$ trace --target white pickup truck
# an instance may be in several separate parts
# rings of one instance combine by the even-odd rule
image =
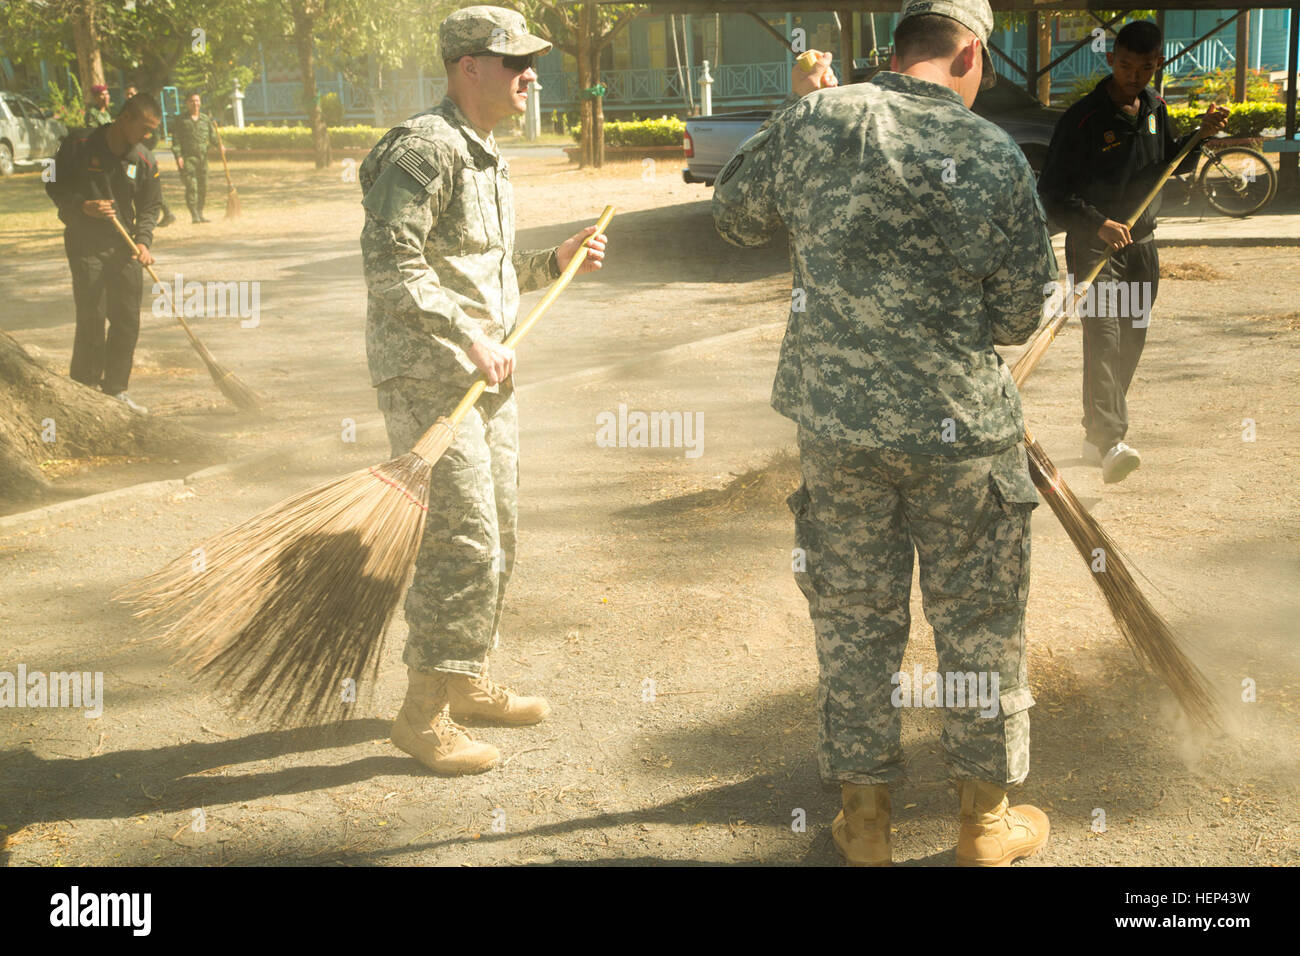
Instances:
[[[683,138],[684,153],[688,163],[682,172],[684,182],[710,185],[739,146],[757,131],[759,127],[773,112],[769,108],[688,118]],[[1026,155],[1036,175],[1040,170],[1057,121],[1063,113],[1062,109],[1044,107],[1022,88],[999,76],[997,84],[978,95],[972,110],[1006,130]]]

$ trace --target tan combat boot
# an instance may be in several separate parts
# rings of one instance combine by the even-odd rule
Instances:
[[[409,683],[405,701],[392,729],[391,743],[434,771],[450,775],[459,775],[482,772],[495,766],[501,755],[493,745],[473,741],[463,729],[452,722],[447,713],[449,675],[442,673],[428,674],[408,668]]]
[[[960,800],[960,830],[956,850],[958,866],[1009,866],[1013,860],[1031,856],[1047,843],[1050,827],[1046,813],[1031,805],[1008,806],[1007,791],[1002,785],[985,781],[961,780],[958,784]]]
[[[458,720],[476,719],[516,726],[534,724],[544,720],[550,713],[550,706],[544,698],[518,695],[489,679],[485,672],[481,677],[447,674],[451,716]]]
[[[891,806],[888,785],[863,785],[842,782],[842,810],[832,823],[832,836],[836,845],[849,864],[855,866],[888,866],[892,864],[890,821]]]

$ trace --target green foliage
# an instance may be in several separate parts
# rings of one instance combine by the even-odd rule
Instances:
[[[273,127],[269,126],[251,126],[243,129],[221,127],[221,137],[227,147],[242,149],[258,150],[313,151],[312,130],[306,126]],[[370,148],[388,131],[384,128],[369,126],[341,126],[330,129],[330,140],[332,148]]]
[[[1191,106],[1203,102],[1209,103],[1221,99],[1231,99],[1235,85],[1235,69],[1221,69],[1206,74],[1201,80],[1189,93],[1188,101]],[[1259,70],[1248,70],[1246,96],[1247,102],[1276,102],[1281,92],[1281,85],[1269,82],[1266,72]]]
[[[227,114],[230,109],[230,96],[233,92],[236,80],[244,90],[255,80],[257,74],[253,69],[236,63],[232,55],[217,55],[215,46],[210,45],[202,52],[191,50],[182,56],[170,74],[170,84],[178,87],[183,109],[185,96],[197,91],[203,98],[203,109],[211,115],[220,117]]]
[[[607,121],[604,125],[604,141],[606,146],[616,147],[629,146],[680,146],[686,123],[680,118],[673,116],[664,116],[657,119],[650,119],[627,121]],[[581,142],[581,129],[575,129],[570,133],[575,142]]]
[[[1263,129],[1279,127],[1285,125],[1285,105],[1280,103],[1245,103],[1241,104],[1226,104],[1230,111],[1225,131],[1230,137],[1258,137]],[[1180,136],[1190,132],[1199,126],[1199,116],[1206,111],[1204,106],[1184,106],[1180,107],[1169,107],[1168,112],[1175,131]]]
[[[52,81],[47,84],[47,104],[55,119],[62,123],[70,130],[81,128],[85,125],[84,112],[84,100],[80,84],[75,75],[70,77],[73,90],[71,94],[66,94]]]
[[[1058,106],[1067,107],[1081,99],[1093,90],[1109,73],[1098,70],[1086,77],[1080,77],[1071,83],[1067,92],[1063,94],[1054,94],[1052,98],[1052,106]]]
[[[344,114],[344,109],[339,95],[334,92],[328,92],[319,97],[319,101],[323,122],[332,129],[339,126],[343,122]]]

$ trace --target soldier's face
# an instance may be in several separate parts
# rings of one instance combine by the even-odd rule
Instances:
[[[191,96],[188,101],[188,107],[191,114],[197,114],[200,109],[200,98],[197,96]]]
[[[145,114],[138,114],[128,110],[124,110],[117,123],[122,134],[130,145],[136,145],[142,142],[158,128],[160,122],[159,118]]]
[[[110,103],[110,95],[108,91],[102,91],[96,95],[96,99],[97,105],[101,108],[107,108]]]
[[[1155,73],[1164,61],[1164,57],[1157,52],[1139,54],[1118,46],[1113,53],[1107,53],[1107,62],[1112,67],[1116,89],[1127,98],[1135,98],[1149,84]]]
[[[478,59],[484,76],[483,90],[487,98],[507,115],[511,113],[523,113],[526,108],[529,85],[538,78],[532,63],[532,58],[525,58],[524,63],[507,66],[502,56],[485,56]],[[514,69],[515,65],[525,65],[523,70]]]

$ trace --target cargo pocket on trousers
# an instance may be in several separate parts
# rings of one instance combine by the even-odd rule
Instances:
[[[1010,690],[1000,695],[999,704],[1003,721],[1003,739],[1005,758],[1005,783],[1015,784],[1024,780],[1029,770],[1030,721],[1028,711],[1035,703],[1028,686]]]
[[[1020,443],[996,457],[990,472],[991,493],[1000,510],[991,528],[989,592],[991,603],[1024,603],[1028,598],[1030,562],[1030,527],[1031,513],[1038,503],[1038,496],[1029,474],[1027,456]]]
[[[787,498],[787,504],[793,514],[795,523],[795,547],[792,553],[791,560],[795,581],[810,604],[815,600],[816,594],[810,570],[816,555],[814,534],[811,517],[811,499],[805,482],[801,483],[798,489]]]

